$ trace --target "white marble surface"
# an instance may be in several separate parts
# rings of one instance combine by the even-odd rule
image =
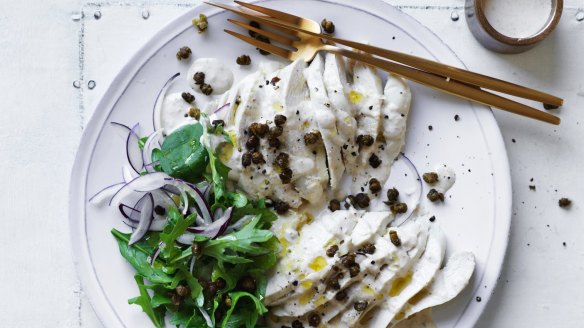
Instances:
[[[3,114],[0,119],[1,190],[0,205],[3,213],[0,222],[0,327],[101,327],[79,285],[71,258],[67,213],[69,174],[82,130],[91,113],[91,108],[110,80],[131,54],[160,27],[192,6],[196,1],[161,0],[146,2],[60,0],[56,1],[27,0],[23,1],[0,0],[0,104]],[[581,173],[584,159],[584,22],[576,18],[584,15],[584,0],[566,0],[564,15],[556,32],[546,41],[531,51],[517,55],[500,55],[485,50],[474,40],[464,23],[463,0],[388,0],[436,32],[460,57],[470,69],[546,90],[565,98],[566,106],[556,112],[563,120],[559,127],[546,125],[497,111],[495,115],[499,123],[508,149],[514,189],[513,223],[507,257],[498,287],[477,327],[584,327],[584,241],[584,177]],[[571,209],[565,211],[557,206],[558,199],[565,196],[575,201]],[[453,11],[461,17],[457,22],[450,19]],[[93,17],[96,10],[102,12],[99,21]],[[88,89],[89,80],[95,80],[95,88]],[[143,19],[144,9],[149,11],[149,19]],[[77,80],[81,83],[79,90],[72,85]],[[536,191],[530,190],[529,185],[536,185]]]

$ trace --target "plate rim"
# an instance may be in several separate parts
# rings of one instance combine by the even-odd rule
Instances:
[[[75,233],[86,229],[85,217],[86,197],[86,182],[92,152],[80,147],[91,142],[95,143],[100,136],[103,124],[135,76],[148,59],[152,57],[168,40],[168,36],[196,14],[203,13],[211,16],[225,11],[200,3],[167,23],[138,49],[122,67],[95,106],[93,113],[84,128],[76,152],[69,183],[69,237],[75,269],[83,290],[101,323],[108,327],[120,324],[124,326],[123,322],[116,312],[111,310],[111,305],[105,296],[97,280],[89,276],[95,273],[90,261],[89,250],[85,241],[81,237],[87,235]],[[491,245],[496,247],[490,251],[489,257],[495,254],[497,269],[494,277],[489,277],[489,292],[482,297],[481,308],[466,314],[471,301],[465,305],[465,309],[454,326],[458,325],[462,317],[468,317],[473,326],[477,323],[490,299],[499,279],[506,258],[512,218],[512,185],[507,150],[499,127],[491,109],[476,111],[477,105],[470,103],[479,122],[485,139],[493,171],[494,200],[495,204],[494,215],[495,220],[506,218],[505,222],[498,222],[506,232],[497,245],[492,239]],[[373,15],[387,21],[386,17],[393,11],[399,11],[407,23],[418,28],[418,32],[429,36],[428,40],[438,49],[442,48],[449,64],[466,68],[463,62],[449,46],[435,33],[423,24],[397,7],[382,0],[371,0],[357,3],[349,0],[303,0],[307,2],[314,1],[341,5]],[[259,0],[249,2],[277,2],[283,0]],[[484,274],[481,283],[474,291],[484,284]],[[431,55],[435,53],[426,48]],[[493,148],[501,151],[492,152]],[[493,227],[493,238],[496,231]],[[400,25],[408,35],[407,30]]]

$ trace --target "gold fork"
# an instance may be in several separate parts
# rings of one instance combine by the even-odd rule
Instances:
[[[415,82],[473,101],[498,108],[527,117],[554,124],[560,124],[560,119],[553,115],[485,91],[472,85],[403,65],[374,57],[355,51],[346,49],[323,43],[320,38],[324,35],[297,27],[300,21],[313,28],[317,23],[313,21],[308,25],[306,19],[250,4],[237,2],[243,6],[269,14],[270,17],[250,13],[231,6],[213,3],[209,4],[231,11],[237,14],[275,28],[284,34],[278,34],[251,26],[245,23],[229,19],[232,23],[266,37],[292,49],[289,49],[266,43],[250,37],[228,30],[226,32],[256,47],[292,61],[299,59],[306,61],[311,61],[319,51],[326,51],[339,54],[348,58],[354,59],[401,76]],[[335,38],[335,42],[344,40]]]

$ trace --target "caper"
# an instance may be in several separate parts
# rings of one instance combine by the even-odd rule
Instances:
[[[243,167],[247,167],[251,165],[252,163],[252,154],[248,152],[247,152],[242,155],[242,165]]]
[[[207,16],[203,14],[199,14],[199,17],[197,18],[192,20],[192,24],[198,29],[199,33],[200,33],[204,32],[207,28],[208,27],[208,23]]]
[[[436,189],[432,189],[428,192],[427,197],[431,202],[434,202],[439,201],[444,202],[444,194],[440,192],[439,193]]]
[[[304,141],[306,145],[312,145],[316,143],[322,139],[321,133],[318,131],[313,131],[304,135]]]
[[[376,246],[371,243],[365,243],[367,244],[363,245],[362,250],[365,253],[370,254],[374,254],[376,250]]]
[[[261,164],[265,163],[265,161],[262,153],[258,151],[256,151],[252,153],[252,163],[255,164]]]
[[[399,191],[395,188],[392,188],[387,191],[387,196],[388,200],[387,201],[388,205],[392,205],[396,203],[398,199],[399,195]]]
[[[194,107],[190,107],[189,109],[188,116],[189,116],[198,120],[200,119],[200,115],[201,113],[200,109]]]
[[[367,194],[363,193],[358,193],[360,194],[355,195],[355,200],[357,205],[362,208],[366,208],[369,206],[370,202],[369,196]]]
[[[310,314],[309,313],[308,319],[309,325],[312,327],[317,327],[319,326],[321,322],[321,318],[320,315],[314,312]]]
[[[260,140],[258,136],[251,134],[253,135],[250,135],[245,145],[247,149],[251,150],[255,150],[260,144]]]
[[[354,309],[357,311],[361,312],[365,310],[368,306],[368,302],[364,301],[359,301],[354,304]]]
[[[282,171],[279,175],[279,177],[281,181],[283,184],[287,184],[291,183],[291,179],[293,174],[292,170],[288,168],[286,168],[282,170]]]
[[[201,92],[205,95],[210,95],[213,91],[213,89],[211,85],[204,83],[205,84],[201,84],[199,88],[200,88]]]
[[[286,202],[280,201],[275,201],[274,204],[274,208],[278,214],[286,214],[290,208],[290,207]]]
[[[351,277],[356,277],[360,272],[360,268],[359,264],[355,263],[349,267],[350,278]]]
[[[406,203],[397,203],[390,206],[390,210],[395,214],[401,214],[406,213],[408,208]]]
[[[329,202],[329,209],[333,212],[339,210],[341,205],[339,200],[333,199]]]
[[[389,232],[390,240],[392,243],[393,244],[397,247],[401,246],[401,241],[398,235],[396,230],[390,230]]]
[[[334,33],[335,29],[335,26],[333,22],[328,20],[326,18],[322,20],[321,25],[321,26],[326,33],[330,34]]]
[[[287,117],[279,114],[274,117],[274,122],[276,125],[277,126],[281,126],[285,124],[287,120]],[[275,78],[271,80],[274,81]]]
[[[267,124],[254,122],[254,123],[251,124],[249,128],[249,132],[258,136],[261,138],[266,135],[266,134],[269,130],[269,126]]]
[[[563,208],[569,207],[572,203],[573,202],[569,199],[564,197],[565,198],[561,198],[558,202],[559,206]]]
[[[272,138],[268,139],[268,143],[270,147],[277,149],[280,147],[281,143],[279,139],[274,137],[275,138]]]
[[[251,59],[249,55],[242,55],[238,57],[237,56],[236,63],[239,65],[250,65],[251,63]]]
[[[437,182],[439,178],[438,174],[434,172],[423,173],[423,179],[426,183],[431,184],[433,184]]]
[[[369,188],[371,192],[376,193],[380,191],[381,191],[382,188],[380,183],[378,179],[372,178],[369,182]]]
[[[286,153],[281,153],[279,154],[278,154],[275,160],[275,162],[280,168],[285,169],[289,167],[289,155]]]
[[[369,164],[374,168],[376,168],[380,166],[382,162],[382,161],[376,154],[372,154],[369,159]]]
[[[181,95],[182,99],[188,103],[192,103],[195,99],[194,95],[191,95],[193,94],[187,92],[183,92]]]
[[[373,144],[374,140],[374,138],[370,135],[358,135],[356,139],[358,145],[361,146],[370,146]]]
[[[334,257],[339,248],[337,245],[331,245],[326,251],[326,255],[329,257]]]
[[[190,48],[185,46],[180,48],[176,55],[176,57],[178,60],[187,59],[189,58],[192,52]]]
[[[201,72],[196,72],[193,77],[195,84],[200,85],[204,84],[205,78],[205,73]]]

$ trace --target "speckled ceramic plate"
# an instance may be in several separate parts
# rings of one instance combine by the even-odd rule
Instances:
[[[122,69],[99,103],[81,141],[72,175],[70,201],[70,219],[74,256],[80,278],[96,312],[107,327],[145,327],[151,324],[139,307],[127,305],[127,300],[137,294],[132,269],[119,254],[116,244],[109,231],[113,228],[128,229],[121,223],[117,209],[89,206],[87,199],[103,187],[121,180],[121,167],[126,161],[123,136],[107,122],[115,121],[130,124],[141,122],[143,134],[152,132],[152,106],[159,90],[166,80],[176,72],[186,73],[188,64],[175,60],[176,50],[185,45],[192,47],[195,57],[215,57],[230,63],[237,79],[254,70],[258,62],[268,58],[258,55],[254,48],[237,41],[222,31],[229,26],[225,19],[233,15],[208,6],[199,6],[173,21],[153,37]],[[477,266],[470,284],[455,300],[434,309],[434,317],[439,327],[472,327],[479,318],[494,288],[504,259],[511,218],[511,187],[506,151],[496,122],[490,110],[413,84],[413,102],[404,152],[421,171],[432,170],[438,163],[444,163],[456,170],[457,182],[448,194],[446,202],[440,205],[425,204],[426,208],[434,214],[447,236],[447,255],[458,250],[473,251],[477,260]],[[409,16],[379,0],[360,1],[275,0],[260,2],[264,5],[320,21],[324,15],[335,22],[338,36],[429,58],[452,65],[464,67],[456,55],[434,34]],[[210,29],[199,35],[191,25],[191,19],[201,12],[209,17]],[[253,54],[254,65],[243,69],[235,66],[235,57],[243,53]],[[175,88],[186,88],[186,82],[182,77]]]

